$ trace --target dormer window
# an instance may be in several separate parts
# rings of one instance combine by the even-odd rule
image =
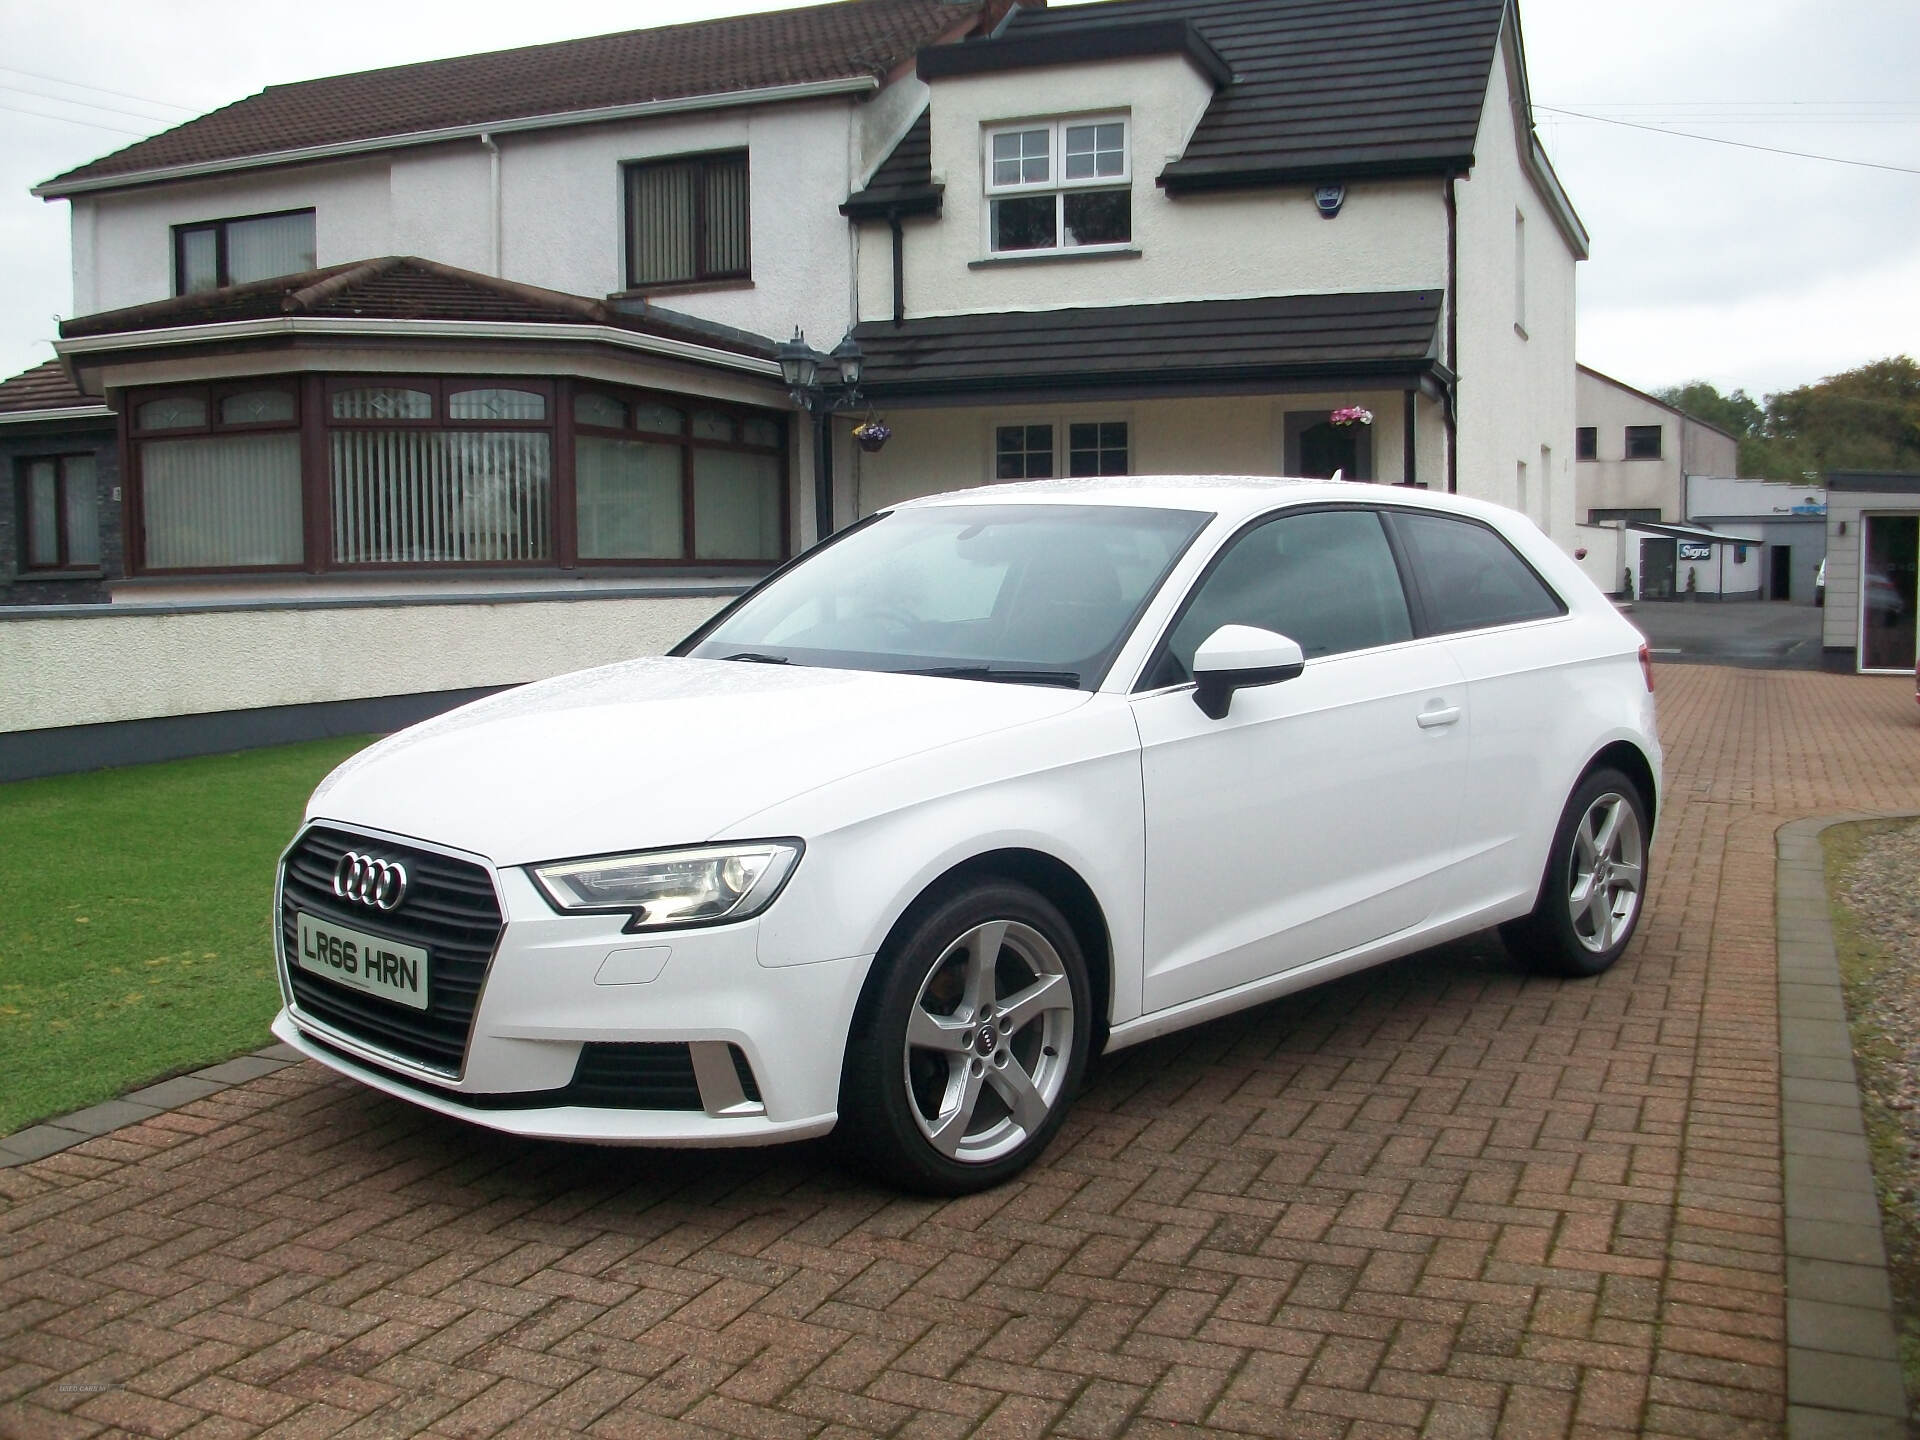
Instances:
[[[1096,117],[1035,122],[991,128],[987,133],[988,244],[992,254],[1026,253],[1124,246],[1132,242],[1129,126],[1126,117]]]

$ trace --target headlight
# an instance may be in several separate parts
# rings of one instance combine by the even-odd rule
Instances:
[[[739,920],[755,915],[773,901],[804,849],[798,840],[778,840],[562,861],[528,867],[553,907],[567,913],[631,912],[628,932]]]

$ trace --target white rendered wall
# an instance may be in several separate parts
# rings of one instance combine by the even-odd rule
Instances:
[[[841,100],[749,107],[624,124],[509,135],[501,139],[504,269],[509,278],[574,294],[601,297],[624,289],[624,206],[620,167],[627,161],[744,147],[749,151],[752,279],[750,285],[653,290],[649,297],[665,307],[782,340],[799,324],[817,349],[830,350],[850,326],[851,235],[836,206],[849,194],[853,178],[851,101]]]
[[[641,655],[662,653],[726,602],[722,597],[662,597],[572,601],[504,600],[499,603],[255,609],[143,614],[137,607],[103,607],[96,613],[0,621],[0,732],[515,684]]]
[[[1624,586],[1624,571],[1628,563],[1624,527],[1617,525],[1593,526],[1576,523],[1572,533],[1575,559],[1584,573],[1606,594],[1620,594]]]
[[[625,287],[622,162],[745,146],[750,155],[751,283],[652,292],[660,305],[781,339],[799,323],[821,349],[831,349],[851,323],[852,237],[836,207],[852,188],[858,146],[852,101],[833,100],[751,107],[495,137],[499,148],[501,269],[508,279],[598,299]],[[309,206],[316,210],[317,262],[320,266],[406,253],[485,273],[493,269],[492,156],[477,139],[385,153],[363,160],[321,163],[74,198],[74,311],[83,314],[164,299],[172,293],[172,225]]]
[[[1575,511],[1573,451],[1575,420],[1574,298],[1576,257],[1520,160],[1508,73],[1508,39],[1504,30],[1479,125],[1472,176],[1459,183],[1459,492],[1525,509],[1557,543],[1571,550]],[[1516,303],[1516,214],[1525,221],[1525,315]],[[1518,466],[1527,465],[1528,503],[1520,507]]]
[[[172,294],[172,232],[175,225],[301,208],[315,208],[317,264],[322,266],[402,252],[394,247],[388,161],[382,158],[316,164],[287,169],[73,197],[74,312],[81,315],[163,300]],[[462,217],[457,211],[444,217],[451,231],[457,231]]]
[[[1277,475],[1283,473],[1284,419],[1288,411],[1324,412],[1356,402],[1374,410],[1375,471],[1384,483],[1398,482],[1402,468],[1401,393],[1344,392],[1315,394],[1121,401],[1110,404],[1041,405],[893,410],[886,417],[895,434],[879,455],[859,455],[857,501],[861,515],[919,496],[994,483],[994,430],[1002,425],[1125,419],[1129,424],[1131,473]],[[1416,470],[1437,489],[1443,478],[1444,436],[1437,407],[1422,398],[1416,401]]]
[[[1351,184],[1343,212],[1333,222],[1321,218],[1306,187],[1172,198],[1154,182],[1166,163],[1178,157],[1215,92],[1185,58],[1169,56],[989,75],[940,78],[932,87],[932,170],[945,189],[943,216],[906,222],[906,301],[909,315],[1041,309],[1224,297],[1441,288],[1445,285],[1445,216],[1438,188],[1431,183]],[[988,260],[984,127],[1019,120],[1117,113],[1130,115],[1134,257]],[[892,317],[891,241],[885,224],[861,226],[860,304],[862,320]]]
[[[1596,460],[1579,462],[1576,468],[1576,507],[1582,521],[1592,509],[1659,509],[1661,521],[1683,521],[1681,417],[1670,409],[1590,371],[1576,371],[1576,425],[1596,430]],[[1624,458],[1625,431],[1628,426],[1660,426],[1663,430],[1660,460],[1628,460]]]
[[[1750,516],[1764,518],[1793,514],[1797,508],[1826,506],[1826,492],[1823,487],[1766,480],[1728,477],[1695,473],[1687,483],[1690,512],[1700,516]]]

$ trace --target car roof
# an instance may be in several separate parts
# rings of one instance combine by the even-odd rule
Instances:
[[[1205,511],[1233,521],[1283,504],[1332,503],[1401,504],[1467,514],[1490,520],[1513,520],[1513,511],[1483,501],[1411,487],[1321,479],[1232,475],[1133,475],[1114,477],[1059,478],[986,485],[913,499],[890,508],[904,510],[987,504],[1001,505],[1080,504],[1127,506]]]

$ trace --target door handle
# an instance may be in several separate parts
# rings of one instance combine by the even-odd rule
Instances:
[[[1417,717],[1417,724],[1424,729],[1433,729],[1455,724],[1462,714],[1460,706],[1442,706],[1430,708],[1421,712]]]

